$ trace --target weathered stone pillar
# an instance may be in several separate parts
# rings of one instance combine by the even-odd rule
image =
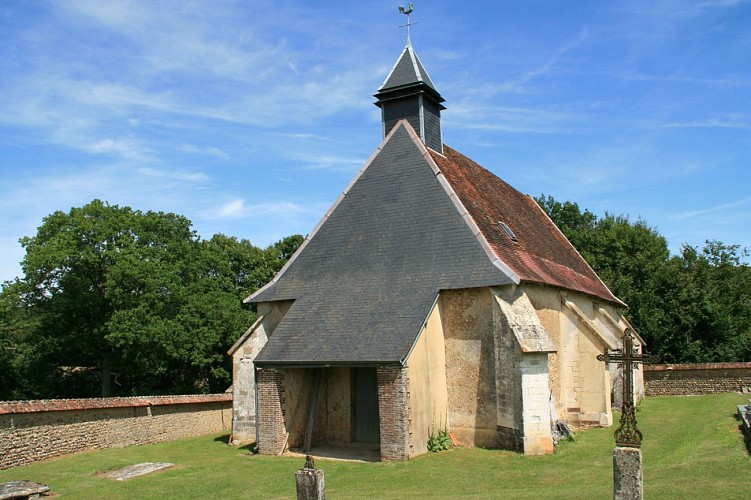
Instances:
[[[381,460],[401,460],[408,459],[410,449],[408,368],[399,366],[382,366],[377,368],[377,375],[379,414]]]
[[[615,500],[643,500],[643,493],[642,455],[640,448],[622,447],[615,447],[613,455],[614,487],[613,496]]]
[[[312,457],[308,455],[306,459],[305,467],[296,471],[296,491],[298,500],[323,500],[326,498],[325,493],[325,479],[323,470],[315,469]]]
[[[271,455],[282,454],[286,439],[286,431],[284,419],[284,374],[278,369],[267,368],[258,370],[257,375],[259,406],[258,416],[259,422],[258,450],[260,454]]]
[[[245,358],[241,358],[235,361],[236,371],[233,382],[233,413],[232,430],[234,442],[247,442],[255,439],[255,419],[256,415],[255,400],[255,380],[254,368],[252,359]]]
[[[523,451],[525,455],[537,455],[552,454],[554,450],[551,428],[550,409],[550,391],[548,383],[548,355],[544,353],[522,353],[520,366],[521,374],[521,382],[523,397],[522,417],[523,421]]]

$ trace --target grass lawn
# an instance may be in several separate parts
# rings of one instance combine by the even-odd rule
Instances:
[[[387,498],[434,497],[603,499],[612,497],[612,470],[613,428],[580,431],[576,441],[562,444],[551,457],[526,457],[510,452],[480,449],[456,449],[436,454],[428,454],[406,462],[390,463],[353,463],[319,460],[315,465],[325,471],[327,497],[333,498]],[[227,435],[212,435],[152,445],[81,453],[0,472],[0,482],[25,479],[50,485],[54,493],[73,498],[188,498],[199,497],[244,498],[293,498],[295,494],[294,472],[304,464],[301,458],[250,456],[246,450],[226,446]],[[737,404],[747,403],[747,398],[740,394],[722,394],[700,397],[656,397],[643,402],[637,415],[639,427],[644,434],[645,498],[747,498],[751,489],[751,460],[734,416]],[[118,483],[102,477],[98,473],[144,461],[175,462],[177,466],[166,471]]]

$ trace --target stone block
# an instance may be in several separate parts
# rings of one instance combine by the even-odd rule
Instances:
[[[296,492],[298,500],[323,500],[326,498],[325,491],[325,480],[324,471],[317,469],[304,468],[296,471]]]
[[[0,500],[21,499],[38,498],[42,495],[45,495],[51,489],[47,485],[36,483],[26,480],[19,480],[4,483],[0,483]]]
[[[613,460],[614,486],[614,500],[643,500],[643,486],[642,457],[641,450],[637,448],[623,447],[617,447],[614,449]]]

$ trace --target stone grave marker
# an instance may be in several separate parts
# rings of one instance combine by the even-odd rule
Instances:
[[[119,481],[124,481],[136,477],[163,470],[174,466],[174,463],[156,462],[144,462],[104,473],[104,476],[111,479]]]
[[[23,499],[33,499],[38,498],[42,495],[47,493],[50,489],[48,485],[41,484],[26,480],[19,480],[2,483],[0,483],[0,500]]]
[[[632,329],[626,328],[622,340],[623,344],[622,348],[609,353],[597,355],[597,359],[606,363],[614,363],[621,367],[623,372],[621,418],[619,428],[615,431],[616,447],[613,454],[614,490],[613,496],[615,500],[643,500],[643,470],[641,448],[642,434],[637,427],[636,412],[633,397],[634,388],[633,379],[633,370],[639,363],[643,364],[659,362],[659,358],[651,355],[641,354],[634,350]]]
[[[326,500],[324,471],[315,468],[313,458],[307,454],[305,464],[303,468],[296,471],[296,491],[298,500]]]

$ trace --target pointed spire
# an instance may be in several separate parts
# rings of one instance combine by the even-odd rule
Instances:
[[[396,88],[423,83],[429,87],[435,92],[438,93],[433,83],[416,54],[409,40],[399,58],[384,82],[378,90],[379,93]]]
[[[408,39],[407,44],[384,82],[374,96],[378,99],[375,104],[382,109],[382,121],[384,138],[399,119],[407,119],[427,146],[436,151],[442,152],[442,142],[440,122],[440,113],[445,107],[441,104],[444,100],[430,78]]]

